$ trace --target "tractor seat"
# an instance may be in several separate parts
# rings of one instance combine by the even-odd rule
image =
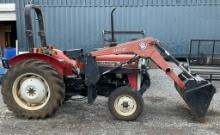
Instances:
[[[83,49],[71,49],[69,50],[63,51],[65,55],[66,55],[70,58],[75,59],[79,58],[83,56]]]

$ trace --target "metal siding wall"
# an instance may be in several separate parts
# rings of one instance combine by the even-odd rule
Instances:
[[[26,46],[27,42],[26,44],[25,28],[24,15],[24,5],[26,4],[25,1],[26,0],[15,0],[16,6],[16,17],[17,15],[16,19],[17,35],[18,40],[19,50],[25,50],[27,45]]]
[[[32,0],[36,4],[42,5],[45,14],[46,26],[46,30],[48,39],[48,43],[56,44],[58,48],[62,49],[79,48],[85,48],[87,51],[98,47],[102,47],[102,38],[101,33],[103,29],[110,29],[110,12],[113,7],[118,7],[115,17],[115,26],[117,30],[145,30],[147,35],[153,36],[168,44],[164,46],[172,53],[179,55],[183,55],[188,53],[189,43],[190,39],[196,38],[215,39],[219,39],[220,31],[218,27],[220,23],[220,0],[73,0]],[[16,1],[18,11],[17,12],[17,22],[18,36],[20,48],[23,51],[26,47],[26,42],[24,28],[24,13],[23,9],[26,1],[23,0]],[[119,41],[127,40],[131,37],[127,36],[121,37],[120,35]],[[2,0],[0,0],[1,4]]]
[[[0,3],[15,3],[16,0],[0,0]]]

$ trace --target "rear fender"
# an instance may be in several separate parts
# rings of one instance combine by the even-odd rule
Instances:
[[[21,54],[16,56],[12,58],[8,61],[9,66],[12,67],[15,65],[19,62],[29,59],[34,59],[41,60],[48,63],[50,65],[55,69],[56,69],[57,72],[62,75],[70,75],[74,74],[72,72],[72,65],[69,63],[64,62],[62,59],[59,60],[47,55],[38,53],[24,53],[26,54]]]

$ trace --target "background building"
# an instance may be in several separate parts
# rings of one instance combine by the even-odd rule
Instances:
[[[33,0],[33,3],[42,6],[45,17],[48,42],[54,44],[60,49],[81,48],[85,48],[87,51],[96,48],[103,46],[102,31],[105,29],[110,31],[110,13],[113,7],[117,7],[115,18],[115,30],[145,30],[146,35],[155,37],[166,43],[165,48],[175,55],[183,56],[188,54],[190,41],[192,39],[220,39],[220,0]],[[0,43],[2,47],[7,46],[14,46],[15,42],[15,39],[18,39],[19,49],[23,50],[27,49],[25,34],[24,19],[24,7],[28,0],[0,0]],[[116,36],[118,41],[125,41],[130,39],[130,36]],[[34,42],[38,42],[38,38],[36,38]],[[36,30],[37,26],[35,25],[34,29]],[[218,50],[220,51],[220,46]]]

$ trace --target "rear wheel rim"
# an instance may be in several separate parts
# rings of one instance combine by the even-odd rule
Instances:
[[[21,107],[27,110],[38,110],[43,108],[48,102],[50,98],[50,94],[51,95],[49,86],[47,82],[41,75],[33,73],[25,73],[16,78],[16,79],[13,84],[12,88],[12,92],[15,102]]]
[[[136,111],[137,107],[137,103],[133,97],[129,95],[123,95],[119,96],[115,99],[114,104],[115,111],[120,115],[123,116],[129,116],[133,115]]]

